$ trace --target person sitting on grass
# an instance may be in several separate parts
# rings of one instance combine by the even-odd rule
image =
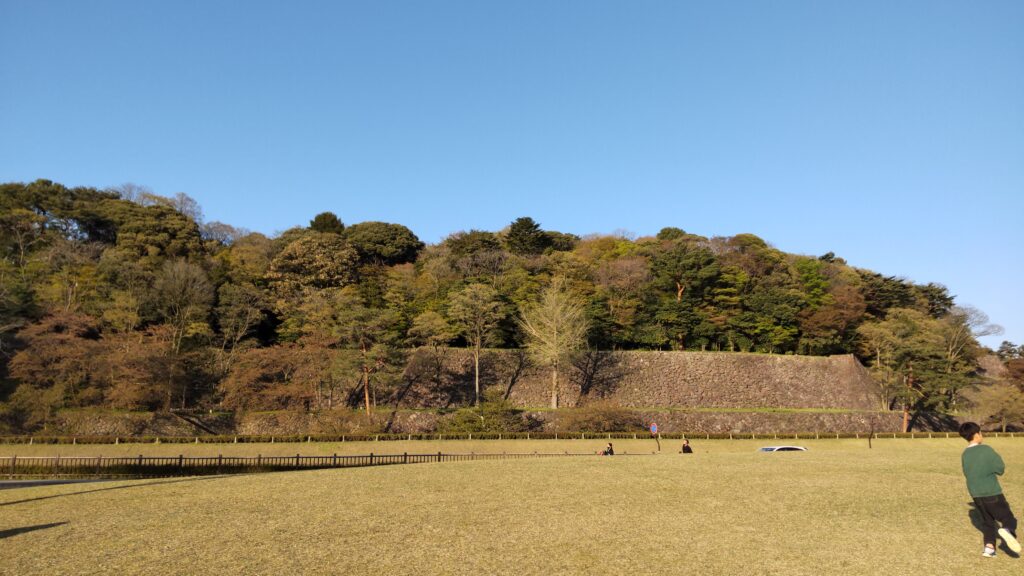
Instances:
[[[684,442],[681,449],[680,453],[685,454],[692,454],[693,452],[688,439],[684,439]]]
[[[601,450],[600,455],[605,456],[615,455],[614,454],[614,450],[612,444],[613,443],[608,443],[607,447],[602,451]]]
[[[984,439],[979,425],[973,422],[964,422],[959,429],[959,433],[969,444],[962,454],[962,467],[966,480],[968,490],[981,517],[984,547],[983,556],[991,558],[996,556],[996,535],[1000,537],[1009,549],[1016,553],[1021,552],[1021,546],[1016,538],[1017,521],[1003,493],[997,477],[1003,474],[1005,470],[1004,462],[996,451],[990,447],[982,444]]]

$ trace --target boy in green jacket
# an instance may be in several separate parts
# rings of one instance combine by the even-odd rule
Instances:
[[[1002,475],[1005,469],[1004,460],[990,447],[982,444],[983,440],[979,425],[973,422],[964,422],[959,429],[959,434],[970,443],[962,455],[962,468],[966,479],[968,490],[981,517],[984,543],[983,557],[995,557],[996,553],[995,543],[997,534],[1012,552],[1018,553],[1022,550],[1015,533],[1017,522],[1002,492],[997,476]]]

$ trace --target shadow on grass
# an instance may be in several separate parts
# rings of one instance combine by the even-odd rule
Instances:
[[[66,522],[59,522],[16,528],[5,530],[0,530],[0,540],[21,534],[55,527],[67,524],[69,523],[65,521]]]
[[[980,511],[973,502],[969,502],[968,504],[970,508],[968,514],[970,520],[973,526],[984,535],[984,520]],[[1000,543],[999,548],[1010,557],[1015,558],[1019,558],[1020,556],[1009,549],[1005,543],[1000,538],[999,543]]]
[[[25,499],[0,503],[0,507],[50,499],[101,492],[167,484],[183,483],[224,478],[229,477],[225,475],[220,475],[216,476],[209,476],[151,482],[142,484],[135,484],[79,491]]]

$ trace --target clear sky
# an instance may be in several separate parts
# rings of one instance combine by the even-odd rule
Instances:
[[[183,191],[199,201],[207,218],[270,234],[306,222],[319,212],[331,210],[348,223],[377,219],[405,224],[428,243],[460,229],[498,229],[527,214],[549,229],[582,234],[623,229],[645,236],[669,225],[707,236],[752,232],[785,251],[817,255],[832,251],[858,267],[948,286],[959,302],[978,306],[1006,328],[1006,335],[985,340],[1024,342],[1022,219],[1024,215],[1024,1],[745,2],[541,0],[306,2],[0,0],[0,181],[54,180],[64,184],[104,187],[133,182],[168,196]]]

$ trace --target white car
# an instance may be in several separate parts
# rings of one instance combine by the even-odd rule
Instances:
[[[768,452],[791,451],[807,451],[806,447],[796,446],[767,446],[759,449],[760,452]]]

